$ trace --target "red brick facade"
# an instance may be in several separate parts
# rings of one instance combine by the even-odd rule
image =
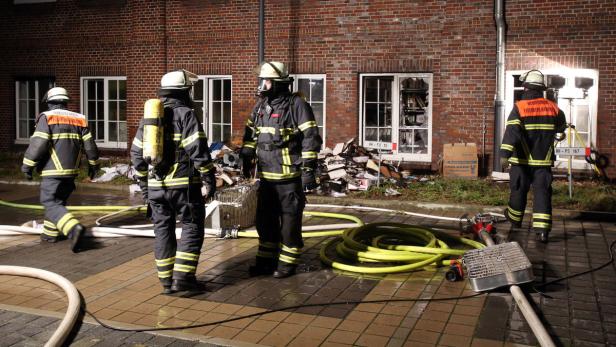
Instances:
[[[487,130],[485,147],[488,153],[492,152],[495,83],[496,33],[493,17],[493,1],[394,0],[386,1],[311,1],[292,1],[266,0],[265,59],[289,62],[291,73],[318,73],[327,75],[327,120],[328,146],[359,135],[359,73],[433,72],[433,104],[432,169],[436,164],[444,142],[475,142],[482,148],[482,124],[485,117]],[[177,68],[184,68],[201,75],[233,75],[233,133],[239,133],[254,102],[255,77],[252,72],[257,60],[258,1],[142,0],[59,0],[55,3],[31,5],[0,4],[0,41],[2,64],[0,68],[0,149],[12,148],[15,137],[15,77],[21,76],[51,75],[72,94],[71,108],[79,110],[79,77],[88,75],[127,76],[129,139],[142,113],[143,101],[154,96],[162,73]],[[616,33],[613,29],[616,19],[616,2],[608,0],[567,1],[527,0],[507,0],[506,19],[508,24],[506,70],[561,66],[595,69],[599,72],[598,150],[616,161],[616,59]],[[609,171],[613,177],[616,173],[612,164]]]

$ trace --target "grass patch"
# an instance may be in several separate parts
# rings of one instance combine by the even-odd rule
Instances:
[[[429,181],[423,182],[414,181],[405,185],[385,184],[379,187],[373,186],[370,190],[363,192],[354,192],[349,195],[355,198],[429,202],[475,204],[489,206],[507,206],[509,195],[509,183],[497,183],[487,179],[468,180],[464,179],[446,179],[438,177],[432,177]],[[616,185],[592,181],[579,181],[575,183],[573,198],[569,199],[567,182],[558,180],[553,183],[553,208],[597,211],[616,212]],[[398,196],[387,196],[385,191],[389,188],[395,189],[402,194]],[[532,187],[528,199],[528,207],[532,206]]]

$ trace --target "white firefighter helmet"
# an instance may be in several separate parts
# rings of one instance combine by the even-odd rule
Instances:
[[[546,88],[546,85],[545,78],[542,72],[538,70],[531,70],[522,74],[519,79],[523,84],[527,84],[533,86],[539,87]]]
[[[66,102],[70,99],[69,98],[68,94],[65,88],[59,87],[54,87],[50,89],[49,89],[45,94],[42,101],[45,102]]]
[[[261,79],[268,79],[283,82],[290,81],[288,70],[285,64],[281,62],[271,61],[273,62],[264,62],[259,65],[258,77]]]
[[[177,90],[187,90],[191,88],[198,79],[198,75],[183,69],[173,71],[165,74],[161,79],[161,84],[160,89]]]

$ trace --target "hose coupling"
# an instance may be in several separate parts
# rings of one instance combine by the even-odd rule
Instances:
[[[228,228],[222,228],[220,231],[219,238],[224,239],[234,239],[238,238],[239,226],[240,225],[235,225],[235,226]]]
[[[448,271],[447,271],[445,275],[446,279],[450,282],[454,282],[462,280],[464,278],[464,274],[461,262],[459,259],[454,259],[450,261],[450,267]]]

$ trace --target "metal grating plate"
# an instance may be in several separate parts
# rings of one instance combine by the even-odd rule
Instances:
[[[522,249],[517,242],[510,242],[469,251],[463,256],[463,263],[466,268],[468,279],[474,291],[484,291],[493,289],[504,286],[530,282],[533,280],[532,265]]]

